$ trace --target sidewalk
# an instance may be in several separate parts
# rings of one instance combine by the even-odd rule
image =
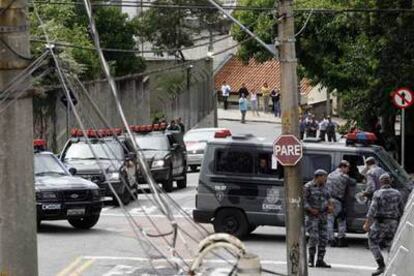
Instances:
[[[281,118],[278,118],[273,115],[273,113],[267,113],[259,112],[260,116],[254,116],[252,112],[249,110],[246,115],[246,122],[260,122],[273,123],[280,124],[281,122]],[[239,110],[237,109],[229,109],[225,110],[221,108],[217,108],[218,115],[218,119],[221,120],[236,121],[240,121],[241,119],[241,114]]]

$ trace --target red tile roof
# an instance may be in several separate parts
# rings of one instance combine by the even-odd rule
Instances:
[[[276,60],[272,60],[262,63],[258,62],[252,58],[248,64],[244,64],[241,60],[234,56],[217,72],[214,79],[216,90],[220,90],[223,81],[226,81],[230,86],[233,92],[237,92],[244,82],[249,91],[253,90],[260,92],[260,88],[262,87],[263,83],[267,82],[270,88],[280,88],[280,63]],[[309,80],[303,79],[301,82],[301,94],[304,95],[308,94],[313,88],[310,84]]]

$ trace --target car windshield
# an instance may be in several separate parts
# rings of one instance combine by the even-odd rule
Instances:
[[[186,142],[193,141],[191,142],[200,141],[209,141],[213,139],[214,139],[215,134],[216,130],[208,130],[204,131],[191,131],[187,133],[184,137],[184,141]]]
[[[123,156],[122,154],[123,152],[122,146],[116,142],[103,141],[91,144],[93,153],[86,142],[72,143],[68,149],[65,154],[64,161],[72,160],[95,160],[94,152],[98,159],[105,160],[122,160]]]
[[[34,160],[34,171],[36,176],[49,175],[68,175],[68,173],[58,159],[51,155],[37,154],[39,155],[35,155]]]
[[[401,177],[404,182],[410,181],[410,178],[408,174],[400,165],[389,153],[382,149],[378,153],[383,162],[387,164],[393,172],[397,174],[400,178]]]
[[[166,136],[162,135],[137,135],[136,137],[136,141],[141,150],[153,150],[168,151],[169,149],[169,144],[168,139]]]

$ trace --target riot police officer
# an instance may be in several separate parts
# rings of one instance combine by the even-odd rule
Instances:
[[[306,213],[306,226],[309,237],[309,266],[311,267],[315,266],[316,245],[318,248],[316,267],[326,268],[330,268],[331,266],[327,264],[324,260],[328,238],[327,229],[327,218],[328,212],[332,212],[332,208],[330,200],[330,196],[326,186],[325,186],[327,178],[327,172],[323,170],[316,170],[314,173],[314,179],[306,184],[304,188],[304,206]]]
[[[333,212],[328,215],[328,239],[331,246],[344,247],[348,246],[345,238],[346,234],[346,219],[345,202],[346,192],[349,185],[350,185],[356,182],[349,177],[350,164],[347,160],[342,160],[339,164],[337,169],[329,174],[327,180],[327,187],[330,194],[333,207]],[[337,239],[335,239],[334,232],[334,227],[335,219],[337,222],[338,230],[338,234]]]
[[[365,223],[363,227],[365,231],[369,232],[368,239],[369,247],[378,265],[377,270],[372,275],[374,276],[382,274],[385,269],[384,259],[381,253],[381,249],[389,249],[398,226],[399,220],[403,212],[404,208],[402,197],[399,191],[391,187],[391,177],[386,173],[380,176],[379,180],[381,185],[380,189],[374,192]]]
[[[382,168],[378,166],[376,159],[374,157],[370,157],[366,159],[366,165],[367,171],[366,176],[367,182],[367,186],[363,194],[366,198],[367,197],[370,201],[372,197],[374,193],[374,192],[380,188],[380,184],[379,177],[385,173],[387,172],[382,169]]]

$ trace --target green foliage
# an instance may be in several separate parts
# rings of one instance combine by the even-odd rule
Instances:
[[[314,83],[320,83],[332,91],[336,90],[342,101],[344,106],[342,115],[349,120],[355,120],[359,125],[368,129],[372,127],[371,123],[377,116],[382,116],[388,124],[384,128],[389,134],[393,134],[393,126],[396,110],[392,107],[389,97],[390,92],[394,89],[401,86],[414,87],[414,79],[412,75],[414,71],[414,13],[365,13],[355,12],[353,13],[316,13],[312,15],[305,29],[297,38],[297,53],[300,64],[299,69],[299,75],[310,78]],[[296,30],[302,29],[310,13],[301,11],[300,9],[318,8],[323,9],[377,8],[382,9],[411,8],[412,1],[377,0],[350,0],[346,1],[338,0],[297,0],[294,8],[300,10],[295,13]],[[244,24],[248,26],[267,43],[273,43],[272,38],[277,36],[277,28],[276,21],[265,12],[251,11],[239,11],[234,14]],[[254,57],[264,60],[272,57],[254,41],[242,45],[238,55],[245,60]],[[241,0],[240,5],[271,7],[274,1],[265,1]],[[247,37],[238,27],[233,26],[232,31],[233,37],[240,42]]]
[[[68,43],[82,47],[95,47],[89,35],[87,17],[82,6],[67,5],[43,4],[38,6],[38,11],[44,23],[50,39],[53,41],[59,41]],[[95,9],[95,19],[100,37],[102,47],[111,48],[131,49],[135,47],[134,35],[136,34],[136,27],[133,22],[128,20],[127,15],[122,13],[119,8],[109,7]],[[102,71],[96,51],[77,48],[65,47],[58,52],[65,68],[78,75],[83,79],[94,79],[100,77]],[[132,53],[105,52],[105,56],[111,65],[111,68],[116,76],[141,72],[145,70],[145,65],[143,59]],[[45,39],[43,32],[35,15],[30,13],[31,33],[32,37]],[[32,43],[32,54],[35,56],[44,51],[44,43],[38,43]],[[73,3],[71,0],[62,0],[61,2]]]
[[[185,8],[177,9],[157,7],[155,8],[150,8],[139,17],[135,19],[135,23],[138,27],[140,36],[146,41],[151,43],[155,53],[162,56],[165,51],[169,55],[173,55],[180,59],[184,59],[181,48],[194,45],[193,40],[194,36],[200,33],[201,30],[218,23],[223,19],[217,12],[204,9]],[[162,5],[179,5],[183,6],[206,5],[210,5],[208,1],[204,0],[157,0],[152,3]]]

